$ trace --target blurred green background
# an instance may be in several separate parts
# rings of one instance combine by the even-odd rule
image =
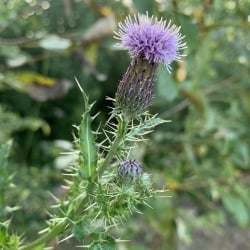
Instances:
[[[94,0],[0,0],[0,216],[1,222],[11,218],[11,230],[20,234],[24,233],[31,239],[36,237],[36,232],[42,229],[48,216],[45,210],[54,204],[48,192],[60,196],[63,182],[63,171],[69,164],[72,159],[68,156],[59,153],[71,150],[74,130],[72,125],[80,122],[83,104],[80,92],[75,83],[74,77],[78,78],[93,103],[95,112],[102,111],[93,127],[106,122],[112,103],[106,100],[106,96],[114,97],[117,85],[130,61],[127,51],[114,50],[113,31],[117,29],[117,22],[122,21],[127,15],[135,12],[148,13],[169,20],[182,27],[181,31],[185,38],[188,48],[183,62],[174,64],[171,75],[162,66],[158,68],[154,102],[149,112],[173,121],[161,126],[152,134],[147,143],[142,145],[134,152],[137,159],[143,161],[145,170],[152,175],[156,188],[167,187],[170,198],[159,198],[152,201],[152,208],[142,208],[144,215],[136,215],[126,225],[122,225],[113,233],[119,238],[132,240],[119,245],[120,249],[142,250],[151,249],[194,249],[250,249],[250,234],[248,229],[250,222],[250,68],[250,2],[246,0],[133,0],[128,1]],[[66,245],[56,249],[73,249],[71,242]],[[217,240],[217,245],[211,244]]]

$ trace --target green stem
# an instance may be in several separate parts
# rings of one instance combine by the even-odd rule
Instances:
[[[115,154],[117,149],[118,149],[121,142],[126,132],[126,127],[127,129],[126,123],[123,117],[119,117],[117,133],[117,135],[114,142],[109,150],[103,163],[99,169],[98,171],[98,175],[101,176],[106,169],[110,163]]]
[[[24,246],[22,246],[18,249],[23,250],[32,250],[36,247],[45,243],[54,238],[58,235],[65,231],[65,230],[68,226],[68,222],[64,221],[64,222],[59,223],[50,231],[46,234],[37,239],[31,243]]]
[[[125,135],[127,130],[127,123],[123,117],[119,117],[117,128],[117,132],[116,137],[107,154],[104,161],[94,176],[93,175],[92,181],[89,182],[87,189],[87,194],[91,194],[96,186],[95,184],[98,180],[98,177],[101,177],[109,165],[111,160],[112,160],[116,152],[119,147],[121,142]],[[79,202],[76,206],[75,211],[76,211],[75,214],[77,214],[77,211],[80,211],[80,208],[84,206],[84,205],[88,200],[89,197],[87,196]]]
[[[119,147],[122,140],[126,132],[126,123],[123,117],[119,117],[118,124],[117,134],[113,144],[111,146],[107,154],[103,163],[94,177],[92,182],[89,183],[88,189],[88,193],[92,193],[95,187],[94,183],[97,181],[98,177],[102,175],[110,163]],[[57,236],[65,231],[65,229],[69,227],[69,222],[65,221],[59,223],[46,234],[37,239],[31,243],[20,247],[19,249],[22,250],[32,250],[36,247],[40,245],[44,244]],[[80,203],[77,207],[75,211],[76,214],[87,201],[88,203],[88,196],[86,196]]]

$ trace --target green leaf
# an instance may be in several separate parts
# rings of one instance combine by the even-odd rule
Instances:
[[[233,161],[242,168],[245,169],[249,169],[250,167],[250,154],[249,145],[243,141],[238,141],[240,142],[236,142],[234,145],[235,148],[234,153],[232,156]]]
[[[34,248],[34,250],[44,250],[45,249],[45,245],[43,244],[41,245],[40,245]]]
[[[143,13],[149,12],[149,13],[151,16],[152,12],[154,5],[154,1],[150,0],[134,0],[133,2],[135,7],[138,12]]]
[[[176,19],[176,23],[180,25],[181,27],[181,32],[184,36],[185,34],[185,39],[189,51],[194,50],[198,48],[199,37],[198,36],[199,32],[198,31],[198,27],[196,23],[193,20],[192,16],[188,16],[180,13],[179,12]]]
[[[204,120],[205,116],[205,96],[199,91],[192,90],[183,88],[183,89],[180,90],[181,95],[183,96],[192,104],[199,114],[201,119]]]
[[[92,243],[89,248],[91,250],[115,250],[116,248],[115,240],[112,238],[108,236],[107,236],[105,240],[101,241],[96,241],[92,242]]]
[[[173,100],[177,97],[178,93],[178,87],[176,83],[169,73],[163,65],[159,65],[158,67],[157,74],[158,78],[157,85],[157,94],[158,96],[163,98],[168,101],[172,101]]]
[[[6,110],[0,106],[0,120],[1,128],[0,139],[0,143],[5,141],[9,138],[11,133],[22,130],[26,130],[37,131],[38,129],[42,129],[43,133],[47,135],[50,134],[50,127],[44,120],[34,117],[27,117],[27,116],[22,118],[17,114]]]
[[[0,223],[0,245],[1,249],[8,250],[18,250],[20,245],[20,241],[21,241],[19,236],[17,235],[9,235],[8,231],[9,227],[9,221],[7,221],[3,223]]]
[[[83,95],[84,103],[84,112],[79,128],[79,134],[80,152],[84,163],[82,168],[81,166],[81,173],[84,178],[88,178],[92,177],[94,172],[96,171],[97,161],[97,148],[95,142],[95,138],[94,134],[91,129],[91,126],[92,118],[90,115],[90,111],[93,105],[89,105],[87,96],[83,90],[78,82],[77,83]]]
[[[0,146],[0,168],[3,167],[6,162],[7,159],[9,155],[12,143],[12,141],[9,141],[5,143]]]
[[[8,141],[0,146],[0,219],[1,219],[6,216],[6,190],[8,189],[11,178],[7,170],[7,160],[9,156],[11,148],[12,142],[10,139],[9,141]],[[0,232],[0,247],[1,245],[1,241],[4,236],[2,232]],[[0,225],[0,230],[3,230],[4,228],[4,224]]]
[[[226,208],[233,216],[240,226],[247,226],[248,223],[250,218],[249,217],[249,212],[241,197],[235,195],[229,194],[225,194],[222,198],[223,203]]]
[[[163,123],[169,122],[171,121],[164,120],[155,116],[149,118],[147,118],[137,126],[136,126],[133,128],[131,130],[127,135],[127,140],[131,141],[135,141],[147,134],[151,132],[153,132],[152,131],[154,127]]]
[[[72,86],[71,82],[65,79],[58,79],[46,76],[30,71],[20,71],[14,73],[8,70],[3,76],[3,80],[5,84],[14,89],[18,91],[27,93],[29,95],[34,99],[40,101],[47,101],[47,100],[60,98],[67,94]]]
[[[6,243],[8,236],[8,222],[4,222],[6,223],[0,223],[0,246],[3,247]]]
[[[92,220],[84,218],[84,220],[74,224],[72,232],[74,237],[79,240],[84,240],[87,236],[95,234],[98,235],[102,234],[105,230],[102,224],[97,222],[93,223]]]

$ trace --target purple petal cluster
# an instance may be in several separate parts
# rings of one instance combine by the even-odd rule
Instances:
[[[183,36],[179,33],[180,29],[178,26],[171,24],[171,21],[167,23],[161,19],[159,20],[153,17],[148,17],[148,15],[144,15],[138,14],[133,17],[129,16],[125,19],[125,21],[118,24],[119,30],[115,33],[115,37],[121,41],[116,45],[119,47],[127,50],[132,58],[136,58],[140,57],[146,60],[150,63],[161,63],[165,65],[168,70],[170,70],[170,65],[173,60],[179,61],[183,55],[180,54],[180,50],[186,49],[186,44],[182,42]]]

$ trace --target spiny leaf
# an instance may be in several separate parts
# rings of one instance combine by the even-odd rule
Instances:
[[[145,135],[151,132],[154,127],[158,125],[164,123],[169,122],[171,121],[163,120],[160,118],[158,118],[154,116],[150,118],[148,118],[137,126],[131,129],[131,130],[127,135],[127,139],[130,141],[135,141],[139,139]]]
[[[17,235],[12,234],[12,235],[8,233],[9,227],[9,221],[5,221],[7,222],[0,223],[0,249],[11,250],[18,250],[20,245],[21,239],[21,237]]]
[[[91,123],[92,119],[90,115],[90,111],[92,107],[93,106],[88,103],[88,98],[86,94],[81,87],[78,81],[76,80],[77,83],[83,95],[84,103],[84,112],[82,120],[79,127],[79,135],[80,153],[82,157],[84,164],[80,167],[82,176],[86,178],[90,178],[92,176],[96,169],[97,161],[97,150],[95,142],[95,136],[93,132],[91,130]]]
[[[87,177],[91,177],[93,174],[95,170],[97,161],[97,157],[95,141],[94,136],[91,130],[90,125],[91,123],[89,113],[85,113],[81,122],[79,129],[79,138],[81,155],[82,155],[84,162],[84,169],[86,166],[87,170]]]
[[[89,248],[91,250],[115,250],[116,248],[115,240],[112,237],[108,236],[103,240],[97,241],[93,241]]]

